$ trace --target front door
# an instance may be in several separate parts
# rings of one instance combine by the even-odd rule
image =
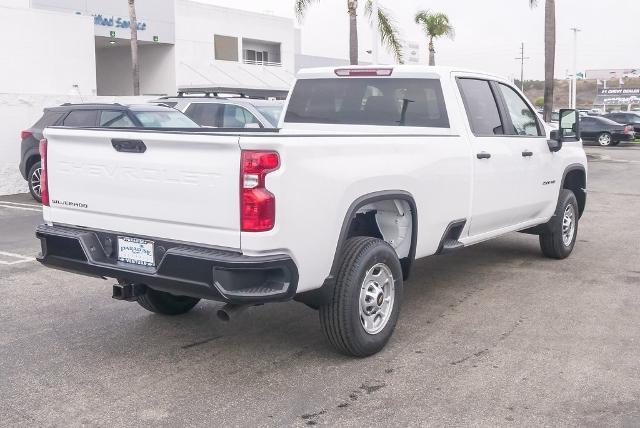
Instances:
[[[488,80],[460,77],[457,80],[468,117],[470,134],[474,159],[474,179],[471,214],[469,236],[476,236],[486,234],[525,221],[528,214],[523,191],[529,179],[523,172],[523,152],[527,147],[524,141],[506,133],[508,123],[504,111],[501,95],[495,83]]]
[[[549,149],[545,130],[537,115],[519,92],[511,86],[504,83],[496,83],[505,113],[507,126],[504,132],[510,136],[511,144],[517,145],[518,149],[522,149],[520,161],[516,161],[524,179],[521,190],[524,221],[550,216],[555,208],[559,191],[560,183],[558,179],[561,175],[560,169],[561,165],[556,154],[552,153]]]

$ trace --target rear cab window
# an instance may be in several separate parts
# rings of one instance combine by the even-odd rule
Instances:
[[[285,122],[294,123],[396,126],[449,128],[449,121],[440,80],[435,78],[347,78],[341,79],[329,78],[299,79],[293,90],[285,117]]]

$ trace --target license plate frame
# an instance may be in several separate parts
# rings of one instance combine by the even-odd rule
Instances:
[[[155,267],[155,245],[154,241],[126,236],[117,236],[117,257],[118,261],[134,265],[146,267]]]

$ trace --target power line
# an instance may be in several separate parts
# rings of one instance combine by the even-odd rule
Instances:
[[[530,57],[525,57],[524,54],[524,42],[521,43],[520,57],[515,58],[516,60],[520,60],[521,62],[521,89],[523,93],[524,91],[524,61],[530,59]]]

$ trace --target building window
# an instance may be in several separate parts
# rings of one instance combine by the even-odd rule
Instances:
[[[264,65],[277,66],[281,65],[281,48],[280,43],[245,38],[242,40],[243,46],[243,59],[244,63],[249,64]]]
[[[237,62],[239,60],[238,55],[238,38],[228,36],[214,35],[215,60],[235,61]]]

